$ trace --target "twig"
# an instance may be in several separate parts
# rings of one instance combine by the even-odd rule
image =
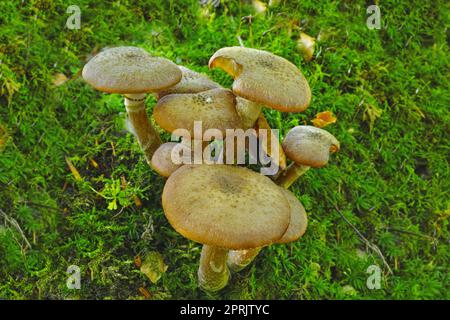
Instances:
[[[400,229],[392,227],[387,227],[385,228],[389,231],[402,233],[406,234],[423,238],[436,242],[437,240],[435,237],[424,234],[414,232],[407,230]]]
[[[351,222],[347,219],[337,206],[336,204],[332,203],[335,209],[344,220],[355,232],[359,237],[366,245],[368,247],[376,253],[381,259],[388,270],[389,275],[390,274],[394,274],[391,268],[387,262],[384,256],[378,246],[369,241]]]
[[[1,214],[7,222],[9,222],[19,233],[22,237],[26,244],[26,248],[24,249],[30,248],[31,250],[31,245],[21,228],[17,221],[13,218],[8,216],[1,208],[0,211]]]

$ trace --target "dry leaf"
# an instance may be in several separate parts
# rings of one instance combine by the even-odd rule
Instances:
[[[134,195],[133,196],[133,200],[136,206],[136,207],[140,208],[142,206],[142,202],[139,198],[138,196]]]
[[[267,9],[267,7],[265,3],[261,1],[257,0],[253,0],[252,3],[253,7],[257,14],[264,13]]]
[[[140,255],[137,255],[134,259],[134,263],[137,268],[140,268],[142,264],[142,261]]]
[[[315,127],[322,128],[337,121],[337,119],[333,114],[332,112],[328,111],[317,113],[315,119],[311,120],[311,121]]]
[[[99,168],[99,166],[97,162],[93,159],[90,159],[90,162],[93,167],[97,169]]]
[[[281,0],[270,0],[269,3],[269,7],[275,7],[279,5],[280,1]]]
[[[124,190],[127,188],[127,182],[125,176],[122,175],[121,178],[121,189]]]
[[[370,104],[367,104],[363,114],[363,121],[369,121],[369,131],[372,131],[374,123],[381,115],[382,113],[382,109],[379,108]]]
[[[161,254],[155,251],[153,251],[146,254],[139,270],[144,273],[151,281],[152,283],[156,283],[166,271],[168,267],[164,262]]]
[[[297,48],[307,62],[311,61],[312,60],[315,47],[315,38],[312,37],[302,32],[301,34],[300,32],[300,37],[297,41]]]
[[[77,181],[81,181],[83,180],[79,172],[75,167],[71,161],[68,157],[65,157],[66,162],[72,174]]]
[[[140,287],[139,290],[142,295],[146,298],[149,299],[151,298],[151,294],[150,293],[146,288],[142,287]]]
[[[56,73],[58,74],[54,74],[52,78],[52,82],[54,86],[59,86],[63,84],[68,81],[68,78],[62,73]]]

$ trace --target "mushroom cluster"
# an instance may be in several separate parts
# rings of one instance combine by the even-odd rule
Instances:
[[[322,129],[305,125],[295,127],[288,132],[277,150],[270,149],[270,143],[262,146],[265,153],[275,161],[281,172],[271,177],[262,175],[243,166],[203,162],[205,150],[210,142],[218,138],[213,136],[208,141],[192,139],[195,135],[195,121],[201,121],[204,129],[213,129],[222,134],[222,145],[227,138],[227,129],[254,129],[259,140],[261,131],[270,127],[262,111],[264,107],[283,112],[303,112],[311,102],[311,92],[307,80],[295,65],[283,58],[266,51],[242,47],[226,47],[215,52],[209,61],[208,68],[220,68],[234,79],[231,89],[225,88],[205,75],[175,64],[164,58],[152,56],[143,49],[134,47],[117,47],[105,50],[95,56],[85,65],[82,74],[85,81],[98,90],[109,93],[118,93],[123,95],[129,123],[147,161],[151,168],[163,177],[167,178],[162,195],[162,206],[168,221],[176,231],[186,238],[203,245],[198,272],[199,286],[208,291],[217,291],[226,286],[230,277],[230,270],[237,273],[251,263],[263,247],[273,244],[283,244],[297,240],[306,232],[307,216],[304,208],[295,195],[287,189],[311,167],[318,168],[326,165],[330,154],[340,149],[339,141],[330,133]],[[181,136],[181,142],[163,142],[148,118],[145,103],[146,93],[154,93],[158,101],[153,109],[153,117],[159,128],[178,135],[181,128],[189,138]],[[278,139],[278,136],[269,135],[268,139]]]

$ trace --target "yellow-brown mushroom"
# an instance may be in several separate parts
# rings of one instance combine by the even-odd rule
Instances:
[[[306,230],[307,226],[307,217],[306,212],[303,206],[293,193],[285,189],[280,188],[287,199],[290,206],[290,222],[288,228],[280,239],[275,242],[277,244],[283,244],[292,242],[302,237]],[[251,263],[263,248],[262,246],[257,248],[242,250],[234,250],[229,252],[227,263],[229,268],[233,271],[237,272],[241,270]]]
[[[312,126],[296,126],[288,132],[283,142],[283,148],[288,158],[294,161],[286,170],[280,174],[276,181],[279,185],[285,188],[289,188],[293,183],[311,167],[318,168],[325,166],[328,162],[330,154],[336,152],[340,149],[340,143],[332,134],[325,130]]]
[[[85,81],[98,90],[109,93],[118,93],[124,95],[126,108],[130,124],[148,163],[150,164],[152,155],[161,143],[160,137],[149,121],[144,104],[146,93],[161,91],[176,84],[181,80],[182,74],[180,70],[175,64],[168,60],[160,57],[153,57],[144,50],[136,47],[116,47],[104,51],[93,57],[83,68],[82,75]]]
[[[159,99],[166,95],[173,94],[196,93],[222,87],[218,84],[205,75],[194,71],[186,67],[182,66],[178,66],[182,73],[182,77],[181,81],[174,86],[162,91],[158,92],[158,97]]]
[[[204,290],[215,291],[222,289],[228,283],[229,273],[226,263],[228,250],[242,250],[260,247],[280,240],[287,230],[290,220],[290,206],[286,197],[281,189],[268,178],[246,168],[226,165],[200,165],[196,166],[183,166],[172,174],[167,180],[162,196],[162,202],[165,215],[174,229],[186,238],[203,244],[203,248],[198,272],[199,284]]]

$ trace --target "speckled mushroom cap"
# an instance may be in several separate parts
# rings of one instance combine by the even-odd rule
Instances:
[[[156,122],[165,130],[171,132],[177,129],[182,128],[188,130],[193,137],[194,121],[202,121],[202,128],[203,132],[211,128],[220,130],[225,137],[225,129],[234,129],[243,127],[241,121],[235,107],[235,97],[230,90],[220,88],[206,91],[194,94],[175,94],[167,95],[160,99],[154,108],[153,115]]]
[[[207,76],[189,69],[183,66],[178,66],[182,72],[182,77],[181,81],[174,86],[162,91],[158,92],[158,98],[162,98],[164,96],[169,94],[182,93],[196,93],[222,87],[217,83],[212,80]]]
[[[104,92],[125,94],[154,92],[165,89],[174,85],[181,80],[182,74],[178,66],[165,58],[157,57],[153,57],[144,50],[136,47],[115,47],[104,51],[93,57],[84,67],[82,73],[83,79],[96,89]]]
[[[280,188],[283,192],[289,203],[291,209],[291,213],[290,222],[288,228],[283,236],[277,243],[287,243],[292,242],[298,239],[305,233],[307,226],[307,217],[306,212],[303,206],[293,193],[283,188]]]
[[[209,68],[219,67],[228,73],[235,79],[232,88],[235,94],[242,97],[265,105],[283,112],[300,112],[307,108],[311,99],[311,92],[307,81],[301,72],[294,64],[283,58],[266,51],[242,47],[226,47],[219,50],[209,59]]]
[[[296,126],[288,132],[282,144],[284,151],[288,158],[298,164],[314,167],[324,167],[328,162],[330,153],[333,153],[339,150],[340,144],[338,140],[330,133],[322,129],[312,126]]]
[[[255,248],[275,242],[281,238],[287,229],[290,219],[290,206],[283,192],[272,180],[247,168],[228,165],[199,165],[189,167],[185,166],[173,173],[167,181],[162,194],[162,203],[165,214],[174,229],[188,239],[204,244],[235,250]]]
[[[172,158],[172,150],[180,143],[174,142],[168,142],[161,145],[155,152],[152,157],[151,161],[151,165],[154,170],[159,174],[164,177],[168,177],[180,167],[183,165],[181,164],[177,164],[173,163]]]

